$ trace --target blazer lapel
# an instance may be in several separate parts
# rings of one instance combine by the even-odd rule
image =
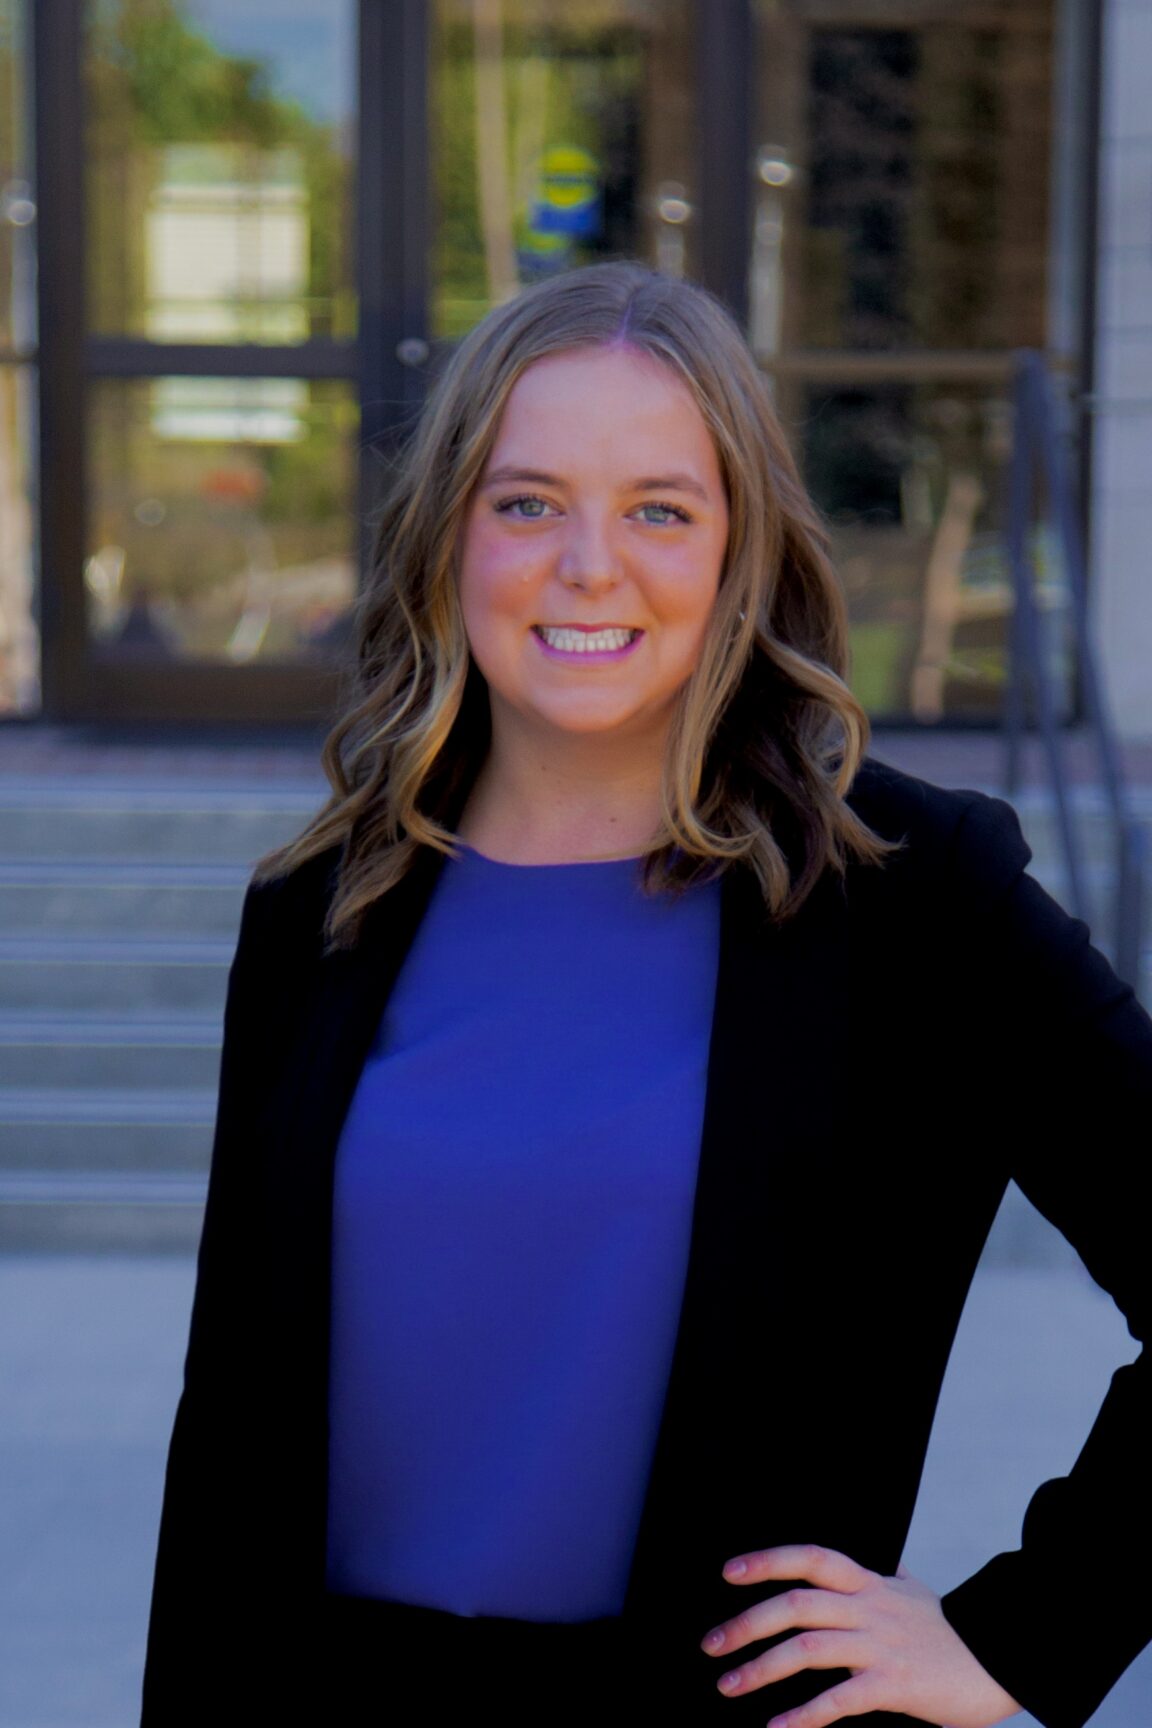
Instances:
[[[325,955],[319,962],[317,983],[292,1050],[285,1056],[285,1084],[266,1140],[268,1234],[262,1248],[274,1292],[275,1321],[269,1341],[270,1394],[278,1405],[293,1480],[285,1485],[301,1521],[301,1588],[322,1590],[326,1559],[329,1334],[331,1290],[333,1185],[337,1147],[350,1104],[395,979],[417,931],[445,859],[431,852],[368,914],[357,946]]]
[[[679,1330],[625,1609],[640,1619],[686,1616],[686,1636],[697,1638],[707,1629],[709,1585],[717,1618],[733,1610],[718,1574],[727,1555],[770,1538],[755,1520],[755,1485],[766,1469],[786,1468],[787,1436],[796,1411],[781,1404],[801,1395],[807,1365],[793,1354],[803,1346],[790,1335],[784,1301],[810,1284],[819,1254],[819,1221],[827,1199],[829,1146],[843,1145],[851,1127],[847,1086],[841,1084],[849,1040],[847,910],[838,880],[826,877],[797,915],[780,926],[768,922],[755,877],[738,867],[722,880],[720,953],[698,1178]]]
[[[327,954],[319,961],[318,978],[289,1063],[278,1124],[277,1157],[284,1175],[274,1198],[278,1222],[295,1242],[307,1234],[319,1240],[317,1204],[330,1195],[335,1151],[351,1100],[395,979],[415,935],[443,863],[440,855],[428,855],[380,902],[370,909],[356,947]]]

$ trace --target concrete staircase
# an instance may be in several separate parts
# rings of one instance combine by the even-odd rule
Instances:
[[[0,1249],[190,1251],[198,1239],[215,1108],[222,1010],[245,882],[256,857],[300,828],[322,798],[322,785],[163,785],[48,777],[0,779]]]
[[[191,1251],[198,1239],[215,1107],[221,1016],[244,886],[256,857],[300,828],[324,795],[321,782],[187,783],[171,772],[161,781],[101,776],[0,776],[0,1250]],[[1015,1195],[1001,1213],[987,1255],[996,1264],[1058,1265],[1075,1256],[1049,1226]],[[1017,803],[1036,856],[1033,871],[1059,899],[1065,890],[1047,798],[1026,792]],[[1102,902],[1111,876],[1101,799],[1088,787],[1077,795],[1089,852],[1091,885]],[[1144,1000],[1152,1003],[1152,948],[1145,957]]]

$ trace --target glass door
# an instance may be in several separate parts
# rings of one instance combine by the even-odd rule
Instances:
[[[1050,346],[1057,162],[1078,155],[1055,122],[1057,0],[40,0],[34,8],[40,292],[41,542],[45,709],[59,718],[321,719],[330,712],[389,452],[403,434],[443,353],[492,306],[549,273],[610,257],[635,257],[714,287],[746,324],[832,530],[853,616],[857,689],[873,714],[922,720],[991,715],[1003,674],[1007,588],[996,540],[1011,431],[1007,389],[1013,349]],[[12,348],[0,371],[16,382]]]
[[[44,448],[54,483],[42,514],[53,596],[47,706],[60,717],[307,719],[330,712],[389,451],[410,420],[441,355],[494,303],[544,274],[608,256],[644,257],[668,271],[707,276],[719,252],[700,243],[710,198],[700,170],[701,42],[715,42],[715,14],[745,11],[740,0],[435,0],[47,0],[38,17],[38,60],[53,230],[44,253],[47,376]],[[703,56],[714,85],[725,79],[722,47]],[[727,177],[713,172],[712,223],[728,192]],[[48,119],[63,112],[80,116],[70,129]]]
[[[1010,598],[1001,537],[1011,439],[1010,377],[1014,349],[1049,347],[1055,189],[1056,6],[1044,0],[757,0],[755,203],[749,262],[750,335],[762,363],[771,373],[810,485],[828,520],[852,615],[855,689],[874,716],[921,722],[995,717],[1001,704]]]
[[[358,582],[358,307],[356,257],[357,22],[355,0],[85,0],[77,9],[74,59],[59,34],[46,48],[41,82],[64,93],[73,79],[79,117],[74,188],[64,189],[83,238],[72,259],[55,351],[67,366],[73,325],[83,385],[68,425],[58,401],[52,466],[75,482],[76,520],[46,497],[45,515],[63,607],[51,680],[52,709],[68,715],[189,719],[306,718],[324,711]]]
[[[546,275],[613,257],[641,258],[675,275],[699,275],[700,239],[695,61],[696,21],[690,0],[435,0],[431,68],[431,131],[433,146],[431,269],[431,327],[434,339],[451,341],[473,325],[490,307]]]

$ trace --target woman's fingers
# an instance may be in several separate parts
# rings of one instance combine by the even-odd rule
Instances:
[[[851,1631],[833,1630],[807,1630],[721,1676],[718,1682],[719,1688],[728,1695],[748,1692],[783,1679],[805,1669],[822,1669],[858,1666],[862,1659],[860,1634]]]
[[[840,1720],[869,1712],[881,1707],[876,1687],[871,1682],[868,1676],[861,1673],[831,1688],[806,1704],[769,1720],[766,1728],[826,1728]]]
[[[739,1697],[804,1670],[848,1668],[852,1675],[801,1707],[773,1719],[768,1728],[827,1728],[840,1719],[876,1709],[961,1728],[992,1728],[1021,1707],[983,1667],[946,1620],[938,1595],[903,1568],[894,1576],[881,1576],[831,1549],[789,1547],[743,1556],[743,1571],[727,1566],[725,1574],[753,1583],[802,1577],[827,1587],[810,1589],[794,1586],[765,1601],[750,1606],[701,1641],[709,1655],[733,1654],[749,1643],[800,1625],[803,1630],[720,1675],[719,1690]]]
[[[723,1575],[728,1581],[741,1584],[753,1584],[778,1579],[805,1579],[825,1589],[850,1592],[858,1590],[878,1576],[839,1551],[808,1544],[777,1547],[735,1557],[724,1564]]]
[[[805,1628],[852,1629],[859,1624],[859,1613],[852,1594],[806,1589],[797,1587],[773,1598],[750,1606],[708,1634],[701,1646],[709,1655],[719,1655],[742,1648],[753,1641],[770,1637],[794,1627]]]

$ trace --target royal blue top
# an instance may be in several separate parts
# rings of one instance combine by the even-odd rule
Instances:
[[[470,1614],[575,1622],[621,1611],[667,1382],[683,1290],[702,1121],[719,937],[719,882],[694,887],[677,901],[643,894],[635,860],[535,866],[504,865],[468,849],[446,864],[392,994],[346,1121],[335,1166],[330,1406],[329,1589]]]

